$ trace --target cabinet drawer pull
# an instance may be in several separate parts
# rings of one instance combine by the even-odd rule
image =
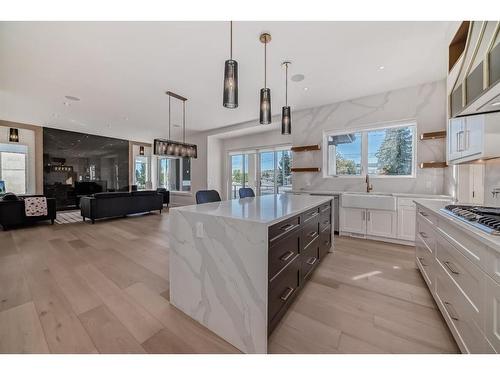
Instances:
[[[292,224],[287,224],[282,226],[281,225],[280,230],[287,231],[293,228],[295,226]]]
[[[323,243],[328,246],[330,243],[331,242],[327,240]]]
[[[306,262],[307,264],[312,266],[313,265],[316,263],[317,259],[316,257],[313,257],[309,258]]]
[[[285,261],[285,262],[289,260],[294,254],[294,252],[292,251],[288,251],[280,257],[280,260]]]
[[[287,291],[279,298],[284,302],[286,302],[288,299],[293,293],[295,289],[290,287],[287,287]]]
[[[330,205],[327,206],[320,211],[323,212],[324,212],[330,209]]]
[[[329,220],[326,220],[322,223],[325,224],[329,224]]]
[[[449,262],[450,261],[447,261],[443,262],[446,267],[447,267],[449,271],[456,275],[457,275],[461,274],[454,268],[453,263]]]
[[[428,239],[429,238],[425,232],[419,232],[420,236],[425,239]]]
[[[417,259],[420,261],[421,265],[425,267],[429,265],[425,264],[424,259],[423,257],[418,257]]]
[[[458,315],[455,310],[452,304],[448,302],[445,301],[444,303],[446,311],[447,311],[450,316],[450,317],[452,320],[459,321],[459,319]]]
[[[427,217],[428,215],[428,214],[422,211],[419,211],[419,214],[422,216]]]
[[[314,212],[314,213],[308,215],[308,219],[312,218],[320,214],[318,212]]]
[[[308,233],[307,236],[313,238],[311,237],[315,237],[317,233],[316,231],[312,231]]]

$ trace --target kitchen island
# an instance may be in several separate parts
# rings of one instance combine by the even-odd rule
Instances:
[[[290,304],[321,260],[333,249],[331,197],[278,194],[174,208],[170,210],[170,303],[245,353],[267,353],[267,337],[284,314]]]

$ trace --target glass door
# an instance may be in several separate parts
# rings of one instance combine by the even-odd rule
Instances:
[[[236,155],[231,155],[230,158],[231,174],[230,195],[229,199],[235,199],[239,197],[239,193],[238,192],[240,188],[245,186],[245,180],[247,179],[246,174],[245,166],[249,167],[245,161],[245,154],[238,154]]]
[[[281,193],[288,192],[292,190],[292,175],[291,171],[292,163],[292,150],[282,150],[280,151],[276,151],[277,164],[276,167],[276,179],[277,193]]]
[[[276,160],[275,155],[275,151],[265,151],[259,153],[260,159],[260,179],[259,194],[264,195],[275,194],[276,188],[276,179],[275,166]]]

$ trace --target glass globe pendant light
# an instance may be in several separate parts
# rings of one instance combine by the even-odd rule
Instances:
[[[225,61],[224,78],[223,102],[223,106],[230,109],[238,108],[238,65],[236,61],[232,59],[232,34],[232,20],[230,23],[230,59]]]
[[[267,88],[267,45],[271,40],[271,35],[267,33],[262,33],[259,39],[264,45],[264,87],[260,91],[260,124],[269,124],[272,122],[271,113],[271,92],[269,88]]]

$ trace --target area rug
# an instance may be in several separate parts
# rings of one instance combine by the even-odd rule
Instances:
[[[69,211],[63,211],[57,212],[55,223],[60,224],[67,224],[71,223],[80,222],[83,220],[80,210],[73,210]]]

